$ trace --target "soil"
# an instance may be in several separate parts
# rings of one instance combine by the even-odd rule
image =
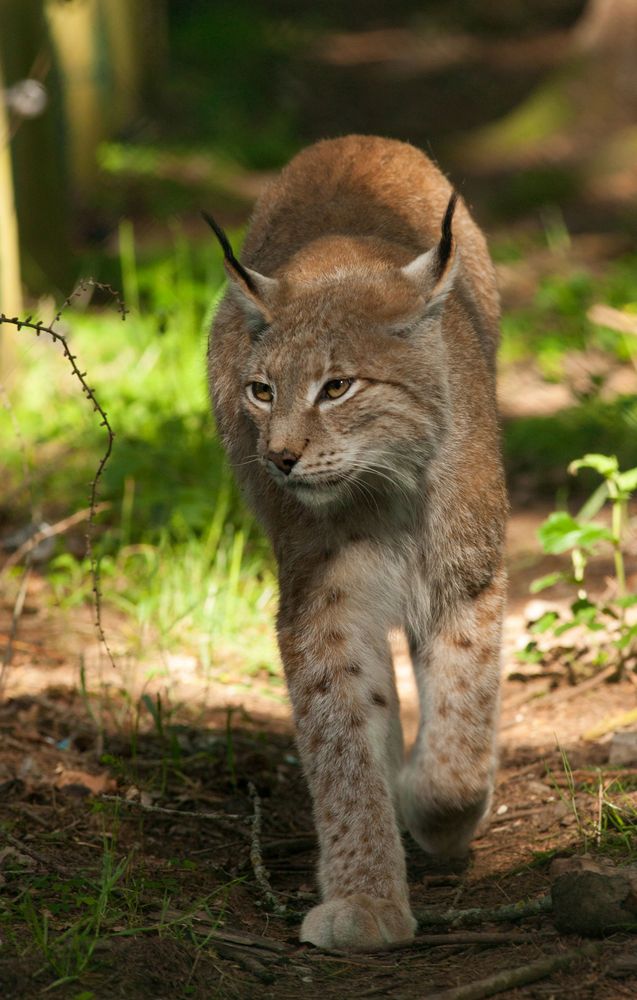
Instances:
[[[0,989],[4,998],[35,998],[59,976],[34,945],[23,902],[29,897],[40,917],[47,913],[51,941],[88,914],[108,856],[128,860],[110,899],[87,967],[52,993],[64,998],[263,997],[366,997],[419,998],[580,946],[579,937],[557,933],[548,913],[519,922],[494,923],[487,912],[471,930],[480,940],[450,943],[448,927],[424,927],[411,947],[365,955],[328,954],[298,943],[299,920],[317,898],[314,874],[316,851],[309,797],[297,756],[286,702],[273,699],[265,681],[255,680],[251,690],[225,683],[205,687],[192,676],[163,696],[161,720],[134,716],[135,693],[123,681],[99,686],[97,670],[87,668],[84,690],[77,682],[77,661],[97,665],[88,609],[67,617],[44,606],[42,579],[32,575],[0,711],[0,820],[7,842],[0,859],[5,904],[1,922]],[[465,866],[434,866],[411,841],[406,843],[413,910],[477,907],[487,909],[542,896],[550,889],[549,865],[553,857],[598,850],[624,861],[631,855],[625,838],[596,830],[600,780],[612,800],[616,788],[624,809],[637,805],[637,769],[608,769],[607,758],[614,720],[636,705],[633,681],[579,687],[549,673],[521,674],[513,652],[523,632],[529,579],[546,571],[530,541],[545,511],[515,511],[509,535],[511,598],[507,622],[499,771],[490,825],[476,840]],[[624,933],[607,937],[599,953],[532,985],[500,993],[504,997],[633,997],[637,991],[637,971],[624,954],[635,947]],[[396,665],[407,738],[413,737],[417,711],[408,662],[397,644]],[[255,877],[254,847],[262,852],[272,894]],[[13,606],[0,607],[0,643],[6,646]],[[161,685],[146,681],[145,692],[154,698]],[[255,802],[263,827],[254,839]],[[493,943],[487,935],[495,931],[506,936]],[[113,668],[102,662],[103,678]]]

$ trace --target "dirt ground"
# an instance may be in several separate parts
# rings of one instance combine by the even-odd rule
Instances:
[[[0,927],[0,991],[5,998],[34,998],[66,971],[71,977],[52,993],[65,998],[272,997],[423,997],[580,946],[581,939],[556,932],[549,912],[517,922],[494,922],[487,912],[458,939],[459,928],[423,925],[412,947],[361,956],[326,954],[296,941],[301,916],[317,897],[314,876],[316,849],[308,794],[299,765],[285,701],[272,699],[263,682],[255,681],[252,690],[220,684],[203,689],[191,676],[170,692],[174,712],[163,697],[163,718],[136,719],[123,679],[100,688],[87,665],[86,690],[77,683],[78,658],[94,662],[90,617],[83,612],[64,618],[38,601],[42,581],[31,579],[0,714],[0,879],[5,900]],[[630,856],[629,844],[595,832],[598,789],[620,787],[625,805],[637,804],[637,770],[607,767],[613,719],[637,704],[634,682],[572,686],[545,673],[521,675],[513,654],[524,628],[529,579],[545,571],[533,549],[533,529],[545,512],[517,510],[512,517],[509,540],[511,595],[507,624],[499,773],[490,826],[475,842],[466,867],[436,869],[412,843],[406,843],[413,910],[477,907],[487,909],[543,896],[550,888],[549,867],[553,857],[599,850],[621,862]],[[634,997],[637,989],[634,939],[617,933],[606,939],[600,953],[528,986],[499,994],[505,997]],[[49,939],[79,927],[77,951],[91,951],[84,968],[52,966],[45,946],[35,947],[28,898],[39,915],[48,918]],[[103,884],[106,858],[127,859],[97,928],[86,919]],[[407,662],[398,649],[396,665],[407,737],[413,734],[417,711]],[[0,644],[5,644],[13,608],[0,608]],[[260,850],[271,888],[258,879]],[[255,809],[262,828],[255,835]]]

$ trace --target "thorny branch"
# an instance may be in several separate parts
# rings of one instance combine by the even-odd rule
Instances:
[[[516,968],[504,969],[484,979],[432,994],[428,995],[429,1000],[479,1000],[532,983],[549,976],[554,972],[568,968],[580,960],[595,957],[604,947],[604,942],[588,942],[580,948],[542,958]]]
[[[109,285],[98,282],[92,279],[85,279],[79,283],[57,312],[49,325],[40,320],[34,321],[30,314],[26,318],[12,317],[0,312],[0,325],[13,325],[17,330],[28,329],[34,332],[38,337],[44,332],[56,343],[61,344],[63,353],[70,365],[74,376],[78,379],[83,393],[101,418],[100,425],[105,428],[107,436],[106,448],[101,458],[90,488],[89,515],[87,521],[86,536],[86,552],[90,563],[95,615],[95,628],[112,666],[115,667],[115,661],[103,628],[102,619],[102,608],[98,559],[94,555],[93,540],[94,523],[98,508],[97,497],[101,477],[112,452],[114,438],[114,434],[106,413],[97,399],[94,389],[89,386],[86,380],[86,372],[82,372],[77,363],[77,356],[71,352],[65,335],[55,330],[65,308],[79,295],[88,289],[98,289],[111,295],[115,298],[118,310],[123,321],[127,311],[119,294]]]
[[[251,781],[248,786],[250,796],[253,802],[253,811],[250,858],[256,881],[263,894],[266,902],[271,909],[279,915],[284,915],[287,911],[286,906],[278,902],[270,884],[268,873],[263,861],[260,839],[262,822],[261,805],[260,797],[254,785]]]
[[[192,817],[197,819],[214,821],[222,825],[232,820],[231,829],[233,833],[244,833],[237,825],[235,821],[240,821],[243,817],[238,814],[220,812],[183,810],[165,807],[144,803],[138,800],[129,800],[117,795],[101,794],[100,800],[111,801],[122,807],[128,807],[158,814],[181,817]]]
[[[433,910],[422,910],[416,914],[420,926],[428,926],[435,925],[455,927],[465,926],[485,922],[506,922],[524,919],[550,911],[552,904],[551,894],[547,894],[541,897],[524,902],[518,902],[504,905],[491,909],[485,908],[451,909],[441,913]]]

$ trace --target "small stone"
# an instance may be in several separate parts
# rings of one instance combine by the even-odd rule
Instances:
[[[499,816],[503,815],[507,813],[509,808],[506,804],[502,804],[497,808],[496,813]]]
[[[552,864],[550,872],[552,884],[553,919],[558,930],[567,933],[575,933],[590,936],[600,936],[611,930],[637,926],[637,866],[619,868],[609,862],[598,862],[587,856],[580,857],[556,859]]]
[[[554,790],[550,786],[543,782],[536,780],[530,780],[527,784],[527,790],[531,793],[532,797],[539,797],[546,801]]]
[[[637,764],[637,731],[631,732],[617,732],[613,734],[609,750],[609,756],[608,760],[609,764],[617,766]]]

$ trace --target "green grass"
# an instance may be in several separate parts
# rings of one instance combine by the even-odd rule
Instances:
[[[572,815],[578,838],[578,849],[585,854],[591,851],[624,864],[634,862],[637,850],[637,804],[630,774],[608,778],[602,768],[591,769],[590,780],[575,780],[566,752],[559,747],[564,783],[558,783],[556,775],[547,767],[547,777],[551,782],[559,799]]]
[[[126,657],[143,660],[145,669],[169,673],[163,653],[189,654],[203,672],[248,684],[255,675],[270,679],[270,691],[279,698],[280,676],[272,625],[276,596],[274,569],[267,545],[241,501],[214,431],[206,389],[205,356],[207,329],[224,284],[219,254],[211,244],[192,245],[173,221],[170,247],[160,253],[140,252],[132,224],[121,224],[119,258],[99,263],[96,278],[114,274],[133,308],[124,323],[112,305],[66,311],[63,319],[73,348],[115,430],[115,447],[104,472],[100,498],[111,506],[98,518],[96,537],[105,606],[118,610],[122,623],[118,644]],[[105,435],[56,346],[27,332],[9,331],[17,343],[16,377],[10,394],[12,411],[0,407],[3,475],[9,480],[3,516],[13,525],[24,523],[29,502],[17,425],[24,440],[37,516],[55,520],[87,506],[89,487],[105,445]],[[601,279],[584,272],[542,280],[532,305],[505,315],[501,365],[534,362],[549,380],[562,378],[566,356],[594,347],[615,361],[626,362],[632,350],[627,338],[589,324],[585,312],[595,300],[619,306],[637,301],[635,257],[616,262]],[[637,464],[637,403],[635,396],[607,399],[594,390],[575,405],[554,415],[516,419],[505,426],[504,452],[511,477],[532,472],[539,485],[554,490],[562,482],[569,459],[592,449],[617,454],[623,467]],[[61,538],[45,571],[54,600],[66,608],[91,600],[90,569]],[[515,256],[509,245],[501,251],[508,260]]]
[[[601,302],[615,307],[632,309],[637,299],[637,257],[631,255],[610,264],[601,276],[582,270],[561,274],[556,256],[556,273],[541,279],[531,304],[504,313],[502,324],[501,370],[516,364],[532,364],[547,382],[569,382],[569,368],[583,373],[588,369],[590,352],[607,357],[610,366],[620,364],[637,365],[637,339],[591,323],[587,318],[587,310],[595,303]],[[593,374],[589,378],[587,387],[573,390],[574,405],[550,415],[534,415],[508,421],[504,429],[505,462],[512,482],[520,475],[532,473],[538,488],[550,491],[565,481],[564,470],[573,457],[591,450],[617,455],[622,465],[630,467],[637,463],[637,397],[630,395],[610,397],[604,393],[604,378]],[[511,245],[505,243],[496,256],[505,261],[516,260]]]
[[[92,991],[69,993],[62,988],[88,982],[108,964],[110,954],[115,954],[119,940],[131,937],[173,938],[194,944],[196,950],[206,949],[214,930],[222,923],[227,894],[243,879],[229,879],[204,894],[192,894],[187,902],[183,897],[185,877],[193,878],[199,867],[199,861],[179,855],[166,859],[160,866],[146,868],[137,850],[123,851],[112,833],[104,833],[101,860],[89,867],[79,866],[75,873],[34,873],[24,856],[17,856],[4,865],[5,894],[0,909],[0,922],[9,956],[25,962],[33,981],[48,984],[41,990],[78,999],[96,996]]]
[[[608,267],[603,276],[595,276],[585,269],[570,271],[564,275],[559,273],[559,258],[556,258],[556,273],[540,280],[531,304],[505,313],[502,324],[501,364],[534,358],[547,380],[560,380],[564,374],[564,362],[569,352],[596,349],[619,361],[637,361],[637,340],[603,327],[591,324],[586,317],[587,310],[595,303],[600,302],[619,308],[633,305],[637,300],[637,256],[631,255],[616,261]],[[515,259],[510,244],[506,243],[494,255],[498,259],[508,261]]]
[[[115,447],[103,475],[100,499],[111,505],[98,519],[96,543],[105,604],[119,609],[125,619],[126,655],[151,659],[157,652],[176,650],[194,655],[204,671],[242,669],[248,674],[279,672],[271,625],[276,594],[272,562],[264,540],[242,503],[215,434],[206,388],[205,346],[212,311],[222,289],[222,270],[215,249],[194,250],[177,231],[171,252],[137,264],[133,228],[122,226],[121,278],[129,301],[140,304],[123,320],[112,307],[81,312],[67,308],[63,320],[73,349],[115,432]],[[0,409],[0,438],[5,443],[2,459],[10,484],[8,518],[17,523],[27,520],[22,450],[13,424],[19,425],[39,515],[51,521],[87,506],[90,485],[107,438],[57,347],[24,331],[9,331],[17,339],[19,376],[10,394],[12,410]],[[66,608],[91,599],[89,566],[70,553],[61,539],[46,571],[55,600]]]
[[[637,462],[637,399],[633,396],[622,396],[611,400],[589,399],[552,415],[523,417],[507,422],[504,434],[505,463],[512,483],[521,475],[531,475],[539,492],[551,492],[568,483],[573,488],[573,483],[565,470],[570,460],[592,447],[603,453],[616,454],[622,467],[633,467]],[[593,477],[589,475],[582,478],[581,488],[587,487]]]

